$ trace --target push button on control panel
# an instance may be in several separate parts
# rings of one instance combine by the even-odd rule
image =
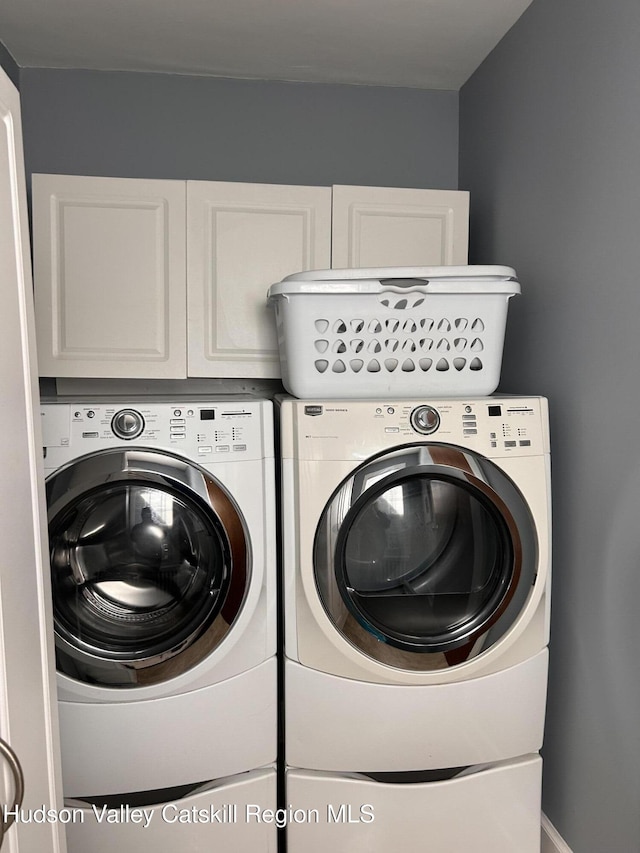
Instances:
[[[465,409],[466,414],[462,414],[463,435],[467,436],[476,435],[478,434],[477,421],[476,414],[471,412],[471,407],[467,406]]]
[[[184,418],[176,417],[170,418],[170,439],[186,439],[186,422]],[[174,415],[180,415],[180,410],[175,410]]]

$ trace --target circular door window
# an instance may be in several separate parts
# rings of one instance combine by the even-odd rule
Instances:
[[[337,628],[356,646],[374,658],[401,667],[425,670],[450,666],[481,652],[501,636],[521,609],[535,579],[535,536],[532,520],[522,496],[508,478],[491,463],[468,452],[447,447],[446,454],[439,453],[439,445],[413,446],[368,461],[342,484],[325,509],[316,536],[314,562],[316,583],[323,605]],[[524,558],[523,537],[528,548]]]
[[[176,675],[194,665],[221,642],[242,605],[248,579],[245,531],[237,508],[221,485],[205,471],[169,454],[109,451],[76,461],[47,480],[53,604],[58,669],[71,676],[89,682],[122,687],[154,683]]]

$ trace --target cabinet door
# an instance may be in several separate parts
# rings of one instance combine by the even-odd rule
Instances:
[[[33,175],[34,271],[40,374],[44,376],[87,377],[182,378],[186,376],[186,300],[185,183],[178,181],[108,178],[57,175]]]
[[[0,568],[0,736],[16,753],[24,774],[24,814],[43,808],[60,809],[62,801],[54,659],[52,613],[46,540],[46,513],[38,401],[33,310],[24,170],[18,92],[0,69],[0,331],[2,362],[0,377],[0,433],[4,439],[0,447],[0,536],[3,544]],[[36,820],[14,823],[6,835],[3,850],[46,853],[65,853],[64,825],[51,821]],[[5,757],[0,757],[0,803],[11,810],[16,790]]]
[[[331,188],[317,187],[194,181],[187,184],[188,304],[189,376],[274,378],[281,376],[274,319],[266,301],[268,287],[292,272],[330,267],[331,213]]]
[[[466,265],[468,256],[468,234],[469,196],[467,192],[455,191],[349,186],[333,186],[332,268],[364,267]]]

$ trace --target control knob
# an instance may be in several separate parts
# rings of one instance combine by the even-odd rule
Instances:
[[[116,437],[125,440],[131,440],[137,438],[142,432],[145,425],[144,419],[140,413],[132,409],[124,409],[117,412],[114,416],[111,422],[111,428]]]
[[[420,405],[413,410],[410,416],[410,422],[413,429],[417,432],[423,435],[428,435],[434,433],[438,428],[440,424],[440,417],[438,411],[430,405]]]

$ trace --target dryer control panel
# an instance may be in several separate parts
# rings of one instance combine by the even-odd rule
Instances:
[[[293,434],[297,447],[283,447],[283,453],[309,459],[332,459],[364,458],[391,447],[421,441],[430,441],[451,444],[471,449],[487,457],[522,456],[540,455],[549,452],[548,409],[546,399],[541,397],[520,398],[503,396],[472,399],[425,400],[386,402],[364,400],[320,402],[286,400],[281,403],[283,418],[293,417]]]
[[[235,402],[190,399],[186,401],[138,401],[133,403],[127,400],[42,402],[41,418],[46,467],[56,467],[66,460],[111,447],[127,445],[167,449],[207,466],[217,462],[265,458],[273,455],[271,428],[265,429],[270,420],[264,413],[272,407],[268,401],[242,400]]]

